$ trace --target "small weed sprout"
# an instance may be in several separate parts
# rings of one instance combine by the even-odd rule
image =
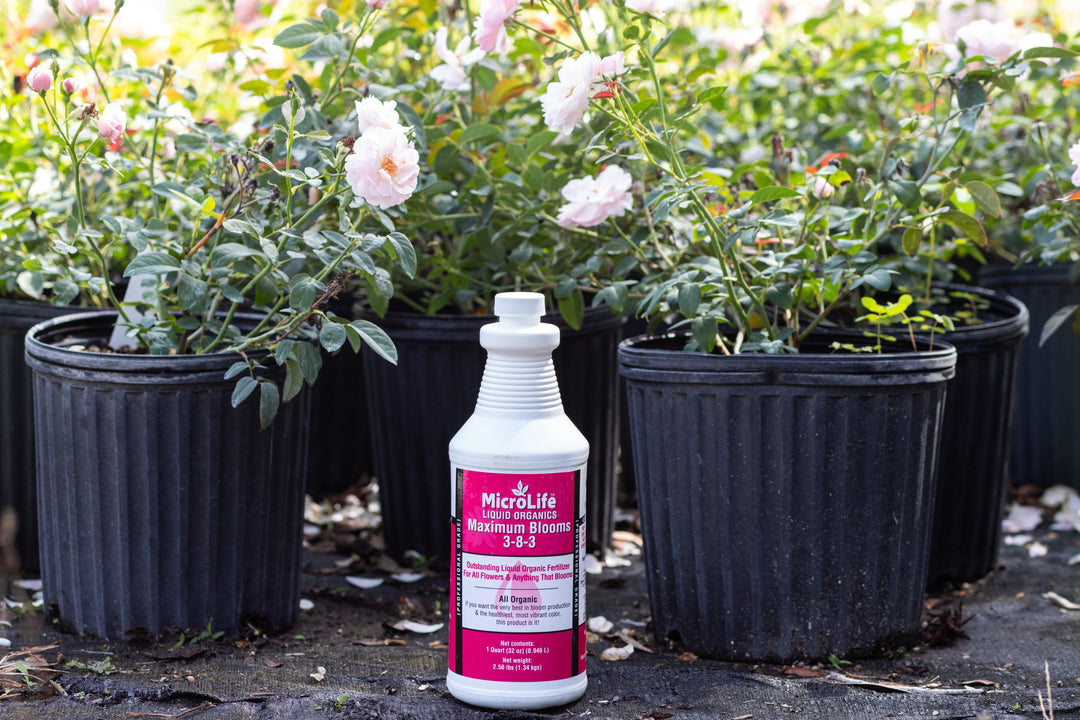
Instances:
[[[349,702],[350,698],[349,694],[342,694],[336,698],[334,706],[336,710],[341,711],[344,709],[345,705]]]

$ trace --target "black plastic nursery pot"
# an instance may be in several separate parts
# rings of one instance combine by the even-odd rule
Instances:
[[[372,438],[372,451],[379,492],[386,550],[397,557],[412,549],[435,561],[435,566],[446,567],[449,558],[450,472],[448,449],[450,439],[474,411],[487,354],[479,344],[479,327],[495,320],[492,316],[429,315],[391,312],[377,322],[397,345],[399,360],[396,367],[367,353],[364,364]],[[587,310],[583,327],[575,332],[554,315],[544,319],[561,327],[561,341],[553,356],[565,412],[590,441],[590,455],[586,473],[587,495],[587,543],[594,551],[609,543],[612,530],[618,442],[618,406],[616,352],[622,320],[605,309]]]
[[[967,286],[943,285],[944,291],[967,293],[989,305],[976,311],[980,323],[958,327],[942,336],[957,349],[956,375],[950,382],[944,416],[931,548],[929,578],[932,585],[942,581],[967,582],[983,576],[995,566],[1001,537],[1001,520],[1005,500],[1017,367],[1021,344],[1028,331],[1029,319],[1027,308],[1018,300],[1003,293]]]
[[[311,417],[306,491],[315,497],[327,497],[349,489],[373,474],[370,422],[368,417],[363,367],[365,360],[362,353],[353,353],[347,346],[333,355],[324,355],[318,381],[304,392],[311,395]],[[381,360],[368,358],[367,362],[382,362]]]
[[[75,312],[75,308],[58,307],[42,302],[0,299],[0,509],[14,513],[17,524],[15,546],[19,556],[19,566],[25,570],[38,570],[37,495],[35,478],[32,386],[32,377],[24,358],[24,338],[28,329],[39,322]]]
[[[992,265],[982,269],[979,278],[980,285],[1005,292],[1021,301],[1029,310],[1031,331],[1021,346],[1016,388],[1016,403],[1011,447],[1010,478],[1014,485],[1035,485],[1043,487],[1060,483],[1080,489],[1080,384],[1080,337],[1067,325],[1061,328],[1040,348],[1039,341],[1044,324],[1057,310],[1080,302],[1080,283],[1070,282],[1070,265],[1035,266],[1027,265],[1017,268],[1007,265]]]
[[[746,354],[723,356],[681,351],[685,337],[634,337],[619,345],[620,373],[626,378],[636,478],[653,623],[658,637],[678,635],[686,649],[702,656],[734,660],[783,661],[866,655],[910,638],[919,628],[927,570],[937,459],[947,380],[954,374],[956,350],[940,341],[933,351],[862,354],[817,352],[783,355]]]
[[[300,587],[304,490],[309,405],[307,392],[282,405],[271,427],[260,432],[257,397],[231,408],[234,381],[222,378],[237,355],[155,356],[90,352],[77,348],[105,341],[116,316],[112,311],[69,316],[37,325],[26,334],[26,359],[33,372],[42,577],[45,603],[55,603],[61,620],[73,630],[111,639],[123,639],[127,631],[141,627],[156,635],[169,628],[231,630],[250,621],[269,631],[291,626],[297,616]]]

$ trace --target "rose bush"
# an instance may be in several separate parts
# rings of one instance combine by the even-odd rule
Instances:
[[[108,16],[97,18],[101,8],[93,2],[67,4],[76,17],[69,21],[52,5],[61,19],[56,33],[41,38],[27,82],[34,104],[19,109],[48,117],[47,128],[35,124],[34,153],[49,160],[50,170],[23,204],[60,258],[21,254],[24,269],[51,278],[52,300],[65,304],[81,293],[108,298],[120,318],[110,346],[156,354],[230,352],[242,357],[229,372],[238,379],[233,401],[237,405],[258,390],[264,425],[274,417],[277,407],[317,377],[321,362],[319,347],[332,352],[348,344],[355,350],[365,343],[388,361],[396,359],[392,343],[373,322],[335,317],[325,306],[352,278],[362,278],[369,293],[391,295],[388,273],[376,265],[376,259],[412,267],[413,249],[405,235],[381,230],[374,213],[407,202],[416,186],[417,156],[403,126],[375,127],[353,136],[339,129],[357,124],[358,108],[320,105],[289,81],[285,96],[243,137],[225,129],[239,117],[199,115],[198,94],[170,59],[150,66],[132,66],[107,41],[109,27],[125,4],[120,0]],[[331,31],[341,20],[328,9],[319,20]],[[268,372],[268,362],[285,367],[284,379],[278,382]],[[94,79],[82,94],[75,92],[81,74]]]

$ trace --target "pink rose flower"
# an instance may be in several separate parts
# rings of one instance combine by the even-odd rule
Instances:
[[[39,65],[31,69],[27,76],[27,84],[30,90],[37,93],[44,93],[50,89],[53,81],[52,73],[44,67]]]
[[[1074,185],[1080,186],[1080,141],[1079,141],[1071,147],[1068,152],[1069,158],[1077,167],[1071,179]]]
[[[355,195],[362,198],[372,206],[383,209],[398,205],[406,201],[416,188],[419,174],[419,156],[401,128],[391,128],[373,127],[365,132],[355,141],[352,152],[345,160],[346,179]]]
[[[594,178],[588,177],[569,180],[561,192],[563,198],[568,201],[559,211],[556,221],[563,228],[592,227],[611,217],[617,217],[633,207],[633,200],[630,190],[632,183],[632,176],[621,168],[613,165],[605,168]]]
[[[625,54],[622,50],[601,59],[598,69],[599,74],[606,76],[618,76],[624,74],[626,70],[625,63]]]
[[[396,110],[396,102],[392,101],[385,102],[371,96],[369,96],[355,103],[355,107],[357,114],[358,131],[361,135],[371,128],[382,128],[386,129],[399,128],[401,124],[400,118]]]
[[[476,20],[473,36],[480,48],[486,52],[494,52],[500,54],[506,54],[510,48],[510,41],[506,26],[520,5],[520,0],[483,0]]]
[[[820,199],[825,199],[830,197],[834,194],[835,190],[834,186],[830,183],[827,176],[814,176],[810,182],[810,189],[813,196]]]
[[[389,0],[367,0],[367,5],[372,9],[376,10],[385,8],[387,5]]]
[[[67,7],[76,15],[83,17],[88,17],[99,13],[102,9],[102,4],[101,0],[67,0]]]
[[[126,125],[126,115],[121,107],[116,103],[108,103],[101,112],[98,119],[98,129],[100,136],[112,142],[116,142],[124,133]]]
[[[61,85],[63,92],[69,95],[82,91],[85,87],[85,82],[81,77],[75,76],[69,76],[62,81]]]
[[[661,16],[666,12],[674,8],[674,4],[673,0],[626,0],[626,8],[640,13]]]
[[[479,48],[472,48],[471,38],[467,36],[462,39],[453,50],[449,49],[447,38],[447,31],[446,27],[440,27],[436,32],[434,48],[435,55],[444,62],[431,70],[430,76],[445,90],[454,91],[467,91],[470,85],[467,75],[468,67],[483,59],[485,52]]]
[[[549,128],[565,134],[569,134],[580,121],[592,97],[603,88],[599,82],[601,62],[599,56],[592,52],[585,52],[579,58],[567,58],[558,72],[558,81],[550,82],[541,101],[545,122]]]

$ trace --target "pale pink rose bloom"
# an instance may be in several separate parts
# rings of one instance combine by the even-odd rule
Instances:
[[[358,131],[361,135],[371,128],[380,128],[389,129],[401,127],[400,117],[396,111],[396,101],[382,101],[372,96],[368,96],[355,103],[355,107],[357,114]]]
[[[116,103],[109,103],[102,110],[98,119],[98,132],[104,138],[112,142],[117,141],[124,133],[126,125],[126,115],[121,107]]]
[[[368,6],[373,9],[382,9],[386,7],[389,0],[367,0]]]
[[[830,197],[834,194],[835,189],[826,176],[817,175],[813,177],[810,185],[810,189],[813,196],[820,199],[825,199]]]
[[[81,91],[86,87],[85,80],[79,76],[69,76],[62,81],[61,86],[64,93],[71,95]]]
[[[471,38],[467,36],[460,41],[452,52],[449,48],[447,40],[447,31],[446,27],[440,27],[436,32],[434,48],[435,55],[443,62],[431,71],[431,76],[443,89],[453,91],[467,91],[470,87],[467,76],[467,68],[482,59],[485,54],[481,48],[472,48]]]
[[[365,132],[355,141],[352,152],[345,160],[346,179],[355,195],[363,199],[372,206],[384,209],[403,203],[411,196],[416,187],[419,174],[419,155],[402,130],[373,127]]]
[[[601,60],[594,52],[585,52],[579,58],[567,58],[558,72],[558,80],[549,83],[541,102],[545,122],[549,128],[567,134],[571,132],[581,119],[593,95],[601,90],[603,85],[599,84]]]
[[[599,74],[606,76],[618,76],[625,73],[625,53],[621,50],[612,55],[609,55],[601,59],[598,70]]]
[[[27,76],[27,85],[31,91],[38,93],[46,92],[50,89],[53,81],[52,73],[44,67],[39,65],[31,69]]]
[[[1077,168],[1072,176],[1073,185],[1080,186],[1080,141],[1079,141],[1071,147],[1068,152],[1069,158],[1077,167]]]
[[[946,41],[952,42],[956,39],[958,30],[976,20],[982,19],[995,23],[1005,21],[1007,16],[994,0],[941,0],[938,4],[938,22],[942,35]]]
[[[479,12],[475,22],[473,37],[482,50],[502,54],[508,53],[511,44],[506,26],[520,5],[520,0],[482,0]]]
[[[650,14],[660,16],[676,7],[673,0],[626,0],[626,7],[631,10],[641,13]]]
[[[561,193],[567,204],[560,208],[556,221],[563,228],[592,227],[611,217],[617,217],[633,207],[633,198],[630,192],[632,177],[622,168],[613,165],[605,168],[595,178],[591,177],[573,179],[566,183]]]
[[[101,0],[67,0],[67,7],[76,15],[83,17],[88,17],[96,14],[101,11],[103,6]]]
[[[254,29],[265,24],[266,18],[260,11],[260,0],[236,0],[234,4],[234,22],[248,29]]]

